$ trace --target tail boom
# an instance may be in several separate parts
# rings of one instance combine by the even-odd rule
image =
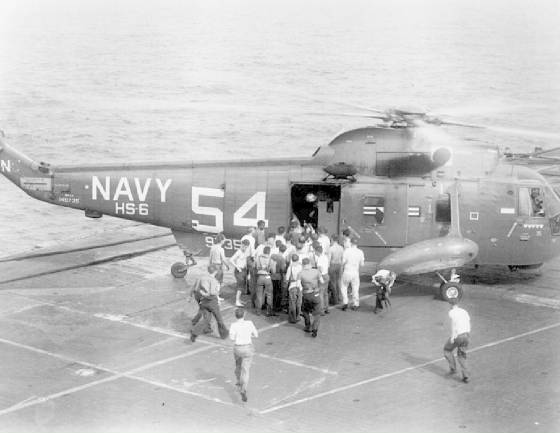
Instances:
[[[42,162],[38,163],[24,154],[9,146],[0,139],[0,173],[17,186],[33,197],[45,201],[51,201],[53,189],[53,181],[54,175],[49,164]]]

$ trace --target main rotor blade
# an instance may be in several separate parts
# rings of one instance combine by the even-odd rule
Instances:
[[[517,161],[529,164],[539,165],[540,164],[545,165],[558,164],[560,161],[560,155],[554,155],[554,153],[558,153],[560,151],[560,147],[556,147],[550,149],[542,150],[529,153],[512,153],[508,156],[508,160],[513,161]]]
[[[522,104],[518,103],[492,100],[481,100],[448,107],[440,107],[436,110],[432,110],[427,114],[439,117],[451,117],[458,118],[470,116],[490,115],[494,115],[498,113],[507,113],[516,112],[521,110],[525,111],[532,110],[530,111],[541,110],[544,108],[541,104],[532,104],[526,103]]]
[[[485,126],[485,128],[491,130],[504,133],[524,136],[540,138],[549,139],[560,139],[560,133],[558,133],[521,128],[516,128],[496,126]]]
[[[308,100],[323,103],[328,102],[330,103],[348,107],[354,109],[381,114],[385,114],[387,110],[358,104],[350,102],[343,101],[332,98],[324,97],[318,97],[309,95],[305,95],[304,98]],[[296,96],[302,97],[302,95],[298,95]]]
[[[545,131],[540,131],[531,129],[486,125],[475,124],[458,122],[446,121],[442,120],[441,123],[445,125],[484,129],[502,133],[524,136],[541,138],[550,139],[560,139],[560,133],[551,132]]]
[[[364,110],[376,113],[386,113],[386,110],[375,108],[373,108],[369,106],[365,106],[357,104],[352,103],[348,103],[340,101],[338,101],[339,104],[362,110]]]
[[[381,115],[366,113],[339,112],[306,112],[302,114],[309,115],[332,116],[356,117],[361,118],[372,118],[384,120],[389,120],[386,115]]]
[[[560,151],[560,147],[556,147],[548,149],[544,150],[536,151],[532,154],[535,156],[549,158],[560,158],[560,154],[559,156],[549,155],[550,154],[553,152],[555,152]]]

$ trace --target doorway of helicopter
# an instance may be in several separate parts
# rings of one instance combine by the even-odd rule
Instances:
[[[339,229],[340,200],[341,194],[341,185],[331,185],[307,183],[297,183],[292,185],[291,190],[291,195],[292,215],[297,218],[302,226],[309,223],[316,231],[319,226],[326,228],[329,234],[338,233]]]

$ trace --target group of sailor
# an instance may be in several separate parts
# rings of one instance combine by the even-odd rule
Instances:
[[[236,281],[236,292],[235,305],[243,308],[247,302],[254,310],[256,315],[261,315],[264,309],[267,316],[274,316],[281,312],[287,313],[289,322],[298,323],[301,315],[305,321],[305,331],[317,336],[321,317],[329,313],[329,306],[342,303],[341,308],[344,312],[350,307],[354,311],[359,309],[360,268],[364,265],[364,253],[358,246],[358,240],[355,232],[350,228],[345,229],[341,236],[334,234],[329,237],[328,230],[321,226],[316,229],[310,224],[300,225],[298,220],[294,218],[287,229],[283,226],[277,228],[277,232],[267,232],[264,221],[259,221],[256,227],[249,227],[246,234],[241,238],[241,246],[229,260],[225,257],[223,245],[226,240],[223,234],[218,234],[210,251],[209,263],[218,268],[217,280],[223,285],[223,271],[232,267]],[[373,279],[375,284],[386,287],[383,280],[388,276],[377,274]],[[242,296],[250,297],[243,302]]]

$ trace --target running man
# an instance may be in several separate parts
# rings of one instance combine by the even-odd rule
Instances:
[[[234,341],[234,347],[233,351],[236,368],[235,366],[236,385],[239,389],[242,400],[245,402],[247,401],[247,387],[249,379],[250,368],[254,354],[254,348],[252,342],[252,337],[258,337],[258,332],[252,321],[244,319],[245,311],[241,308],[237,308],[235,311],[236,322],[232,323],[229,330],[230,339]]]

